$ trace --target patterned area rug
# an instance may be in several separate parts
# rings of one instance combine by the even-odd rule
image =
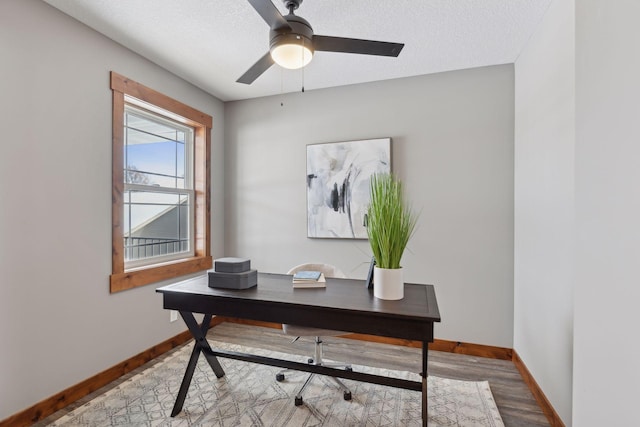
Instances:
[[[352,401],[344,401],[342,393],[329,378],[317,375],[305,391],[303,406],[295,407],[293,397],[306,377],[306,373],[290,373],[282,383],[274,380],[279,368],[219,358],[227,375],[218,380],[202,355],[199,360],[182,412],[174,418],[169,416],[192,349],[191,345],[185,346],[163,361],[147,369],[54,422],[50,426],[234,426],[330,426],[421,426],[421,397],[419,392],[405,390],[348,380],[344,382],[352,390]],[[504,426],[487,382],[471,382],[451,380],[430,376],[428,380],[429,426]],[[297,356],[211,341],[212,346],[225,349],[299,361]],[[353,370],[414,380],[421,379],[417,374],[354,365]]]

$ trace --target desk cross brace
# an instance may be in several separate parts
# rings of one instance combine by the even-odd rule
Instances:
[[[323,375],[354,380],[405,389],[416,391],[422,391],[422,382],[414,381],[371,374],[328,367],[324,366],[273,358],[251,354],[220,350],[211,350],[211,355],[254,363],[307,372]],[[203,350],[203,354],[209,351]]]

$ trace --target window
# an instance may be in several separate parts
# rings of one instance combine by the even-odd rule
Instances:
[[[212,121],[211,117],[113,72],[111,72],[111,86],[113,93],[113,207],[112,258],[111,293],[211,268],[209,229],[209,146]]]
[[[193,173],[192,168],[193,128],[181,125],[156,114],[149,113],[128,104],[129,97],[125,96],[124,139],[124,216],[123,220],[124,234],[124,253],[125,269],[140,266],[150,265],[194,255],[193,244],[193,223],[190,219],[193,208]]]

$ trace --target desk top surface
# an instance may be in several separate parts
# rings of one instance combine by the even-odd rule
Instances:
[[[225,301],[267,302],[277,304],[294,305],[299,307],[322,308],[355,312],[359,311],[382,316],[399,317],[440,323],[440,315],[433,285],[411,284],[405,282],[404,299],[395,301],[377,299],[373,295],[373,290],[366,289],[364,280],[326,278],[326,288],[293,289],[291,275],[258,273],[258,286],[249,289],[239,290],[212,288],[208,287],[208,275],[204,275],[159,288],[155,291],[163,294],[191,296],[214,302]]]

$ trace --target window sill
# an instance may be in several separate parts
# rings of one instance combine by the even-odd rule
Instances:
[[[169,262],[152,266],[126,271],[123,273],[115,273],[110,276],[110,292],[114,293],[160,281],[170,279],[184,275],[210,269],[213,265],[211,256],[204,256]]]

